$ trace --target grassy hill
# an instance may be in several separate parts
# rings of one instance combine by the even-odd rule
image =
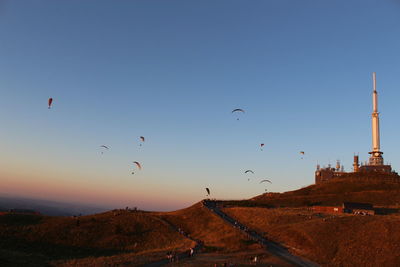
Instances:
[[[400,183],[391,181],[384,176],[376,175],[371,177],[358,174],[350,175],[345,178],[333,180],[322,184],[313,185],[300,189],[283,193],[265,193],[241,204],[251,206],[261,205],[277,207],[294,207],[316,205],[339,205],[345,202],[362,202],[371,203],[378,206],[396,206],[400,205]]]
[[[183,237],[158,217],[146,212],[131,212],[123,210],[116,210],[109,212],[88,216],[83,216],[78,218],[68,217],[51,217],[35,215],[9,214],[0,216],[0,261],[3,266],[17,266],[23,264],[27,266],[43,265],[56,261],[61,262],[72,259],[80,259],[91,257],[87,265],[94,262],[94,257],[103,257],[119,255],[123,255],[125,261],[130,258],[134,261],[138,259],[137,255],[145,255],[148,259],[153,253],[157,258],[164,257],[167,250],[183,250],[193,245],[193,242]]]
[[[186,232],[189,233],[191,237],[201,240],[204,244],[206,251],[218,251],[229,252],[247,249],[256,249],[261,246],[250,241],[240,232],[229,225],[216,215],[211,212],[207,208],[203,207],[201,203],[198,203],[188,208],[172,212],[165,213],[161,213],[158,215],[179,227]]]
[[[172,212],[152,212],[116,210],[98,214],[78,217],[47,216],[31,214],[0,214],[0,266],[134,266],[164,258],[168,251],[185,251],[194,246],[194,242],[178,233],[174,227],[178,227],[193,238],[204,243],[203,258],[199,257],[206,267],[210,263],[206,258],[222,259],[226,255],[244,255],[235,260],[246,261],[246,257],[260,253],[266,262],[275,262],[274,258],[253,241],[248,240],[243,234],[225,222],[210,210],[198,203],[188,208]],[[312,205],[339,205],[346,201],[365,202],[384,207],[391,207],[395,212],[400,206],[400,184],[381,177],[361,177],[352,176],[322,184],[309,186],[298,190],[282,193],[270,193],[261,195],[246,201],[223,201],[225,212],[268,238],[284,244],[295,253],[327,266],[400,266],[400,213],[384,216],[356,216],[345,214],[336,215],[316,214],[308,207]],[[203,266],[194,259],[188,266]],[[285,266],[284,263],[276,261],[278,265]]]
[[[307,208],[286,208],[272,209],[256,207],[233,207],[223,209],[226,213],[272,240],[282,243],[294,253],[310,259],[324,266],[400,266],[400,230],[398,226],[400,222],[400,215],[377,216],[327,215],[315,214]]]

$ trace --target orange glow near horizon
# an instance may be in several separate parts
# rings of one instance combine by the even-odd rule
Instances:
[[[65,202],[78,203],[99,206],[120,208],[127,206],[135,206],[146,209],[151,209],[170,210],[192,204],[187,198],[187,194],[175,196],[174,199],[170,201],[163,196],[169,195],[168,189],[161,187],[152,187],[143,183],[140,187],[133,185],[129,187],[124,184],[100,179],[94,183],[93,180],[85,178],[82,174],[76,174],[57,172],[48,168],[41,171],[32,171],[32,168],[25,168],[31,171],[26,171],[20,168],[18,170],[15,165],[14,168],[5,168],[0,171],[0,193],[22,197],[33,198]],[[57,179],[52,179],[52,177],[57,177]]]

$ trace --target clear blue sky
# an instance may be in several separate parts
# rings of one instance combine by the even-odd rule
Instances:
[[[168,210],[185,207],[205,197],[205,186],[211,189],[212,197],[226,199],[248,198],[265,192],[265,185],[259,186],[260,179],[270,179],[274,184],[267,186],[269,191],[287,191],[314,183],[315,163],[328,164],[340,159],[349,172],[353,153],[359,153],[362,160],[367,160],[371,144],[370,122],[372,81],[371,72],[377,72],[381,119],[381,145],[386,160],[399,170],[398,120],[400,92],[400,1],[355,1],[151,1],[142,1],[0,1],[0,193],[113,206],[138,206],[145,209]],[[235,108],[242,108],[246,111],[237,121],[230,111]],[[256,173],[250,182],[244,172],[250,168]],[[133,161],[142,162],[143,171],[135,171]],[[49,96],[54,99],[52,110],[46,109]],[[102,155],[99,146],[105,144],[111,148]],[[146,143],[139,148],[139,136],[146,136]],[[302,149],[306,154],[303,160],[299,154]],[[260,143],[265,143],[264,151],[259,150]]]

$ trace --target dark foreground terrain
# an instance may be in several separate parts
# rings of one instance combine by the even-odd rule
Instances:
[[[201,202],[188,208],[172,212],[149,212],[129,210],[115,210],[99,214],[76,217],[66,217],[44,216],[39,214],[5,213],[0,214],[0,266],[206,266],[222,265],[231,263],[237,266],[251,266],[256,263],[250,261],[257,255],[257,266],[297,266],[303,262],[307,266],[400,266],[400,216],[398,212],[400,184],[372,180],[363,182],[348,179],[279,194],[270,193],[259,196],[247,201],[211,202],[218,206],[217,212]],[[310,207],[314,202],[323,205],[338,205],[345,201],[367,202],[382,210],[388,211],[386,215],[365,216],[348,214],[327,214],[316,212]],[[281,254],[253,236],[258,236],[270,244],[277,244],[288,253]],[[179,263],[167,263],[166,258],[167,252],[180,256]],[[194,248],[194,257],[187,257],[189,248]]]

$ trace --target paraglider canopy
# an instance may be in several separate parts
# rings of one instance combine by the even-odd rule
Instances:
[[[300,151],[300,154],[304,155],[306,153],[304,151]]]
[[[246,112],[242,109],[239,108],[232,110],[231,114],[232,113],[240,112],[242,113]],[[239,118],[236,119],[239,120]]]
[[[210,192],[209,188],[205,188],[209,197],[210,194]]]
[[[263,180],[259,182],[261,183],[266,182],[268,182],[272,184],[272,182],[270,180],[266,179]]]
[[[142,143],[146,142],[145,141],[145,137],[143,136],[138,137],[140,138],[141,142],[139,145],[140,146],[142,146]]]
[[[244,172],[245,174],[250,173],[254,174],[255,173],[251,170],[247,170]],[[248,178],[248,181],[250,181],[250,178]]]
[[[142,167],[140,163],[136,161],[132,162],[137,165],[136,166],[139,168],[140,171],[142,168]]]
[[[48,101],[48,109],[50,109],[53,101],[53,98],[49,98]]]
[[[109,146],[108,148],[106,145],[102,145],[99,147],[109,150]],[[103,154],[103,151],[100,153]]]
[[[239,108],[232,110],[232,113],[237,112],[244,112],[242,113],[246,112],[242,109]]]

